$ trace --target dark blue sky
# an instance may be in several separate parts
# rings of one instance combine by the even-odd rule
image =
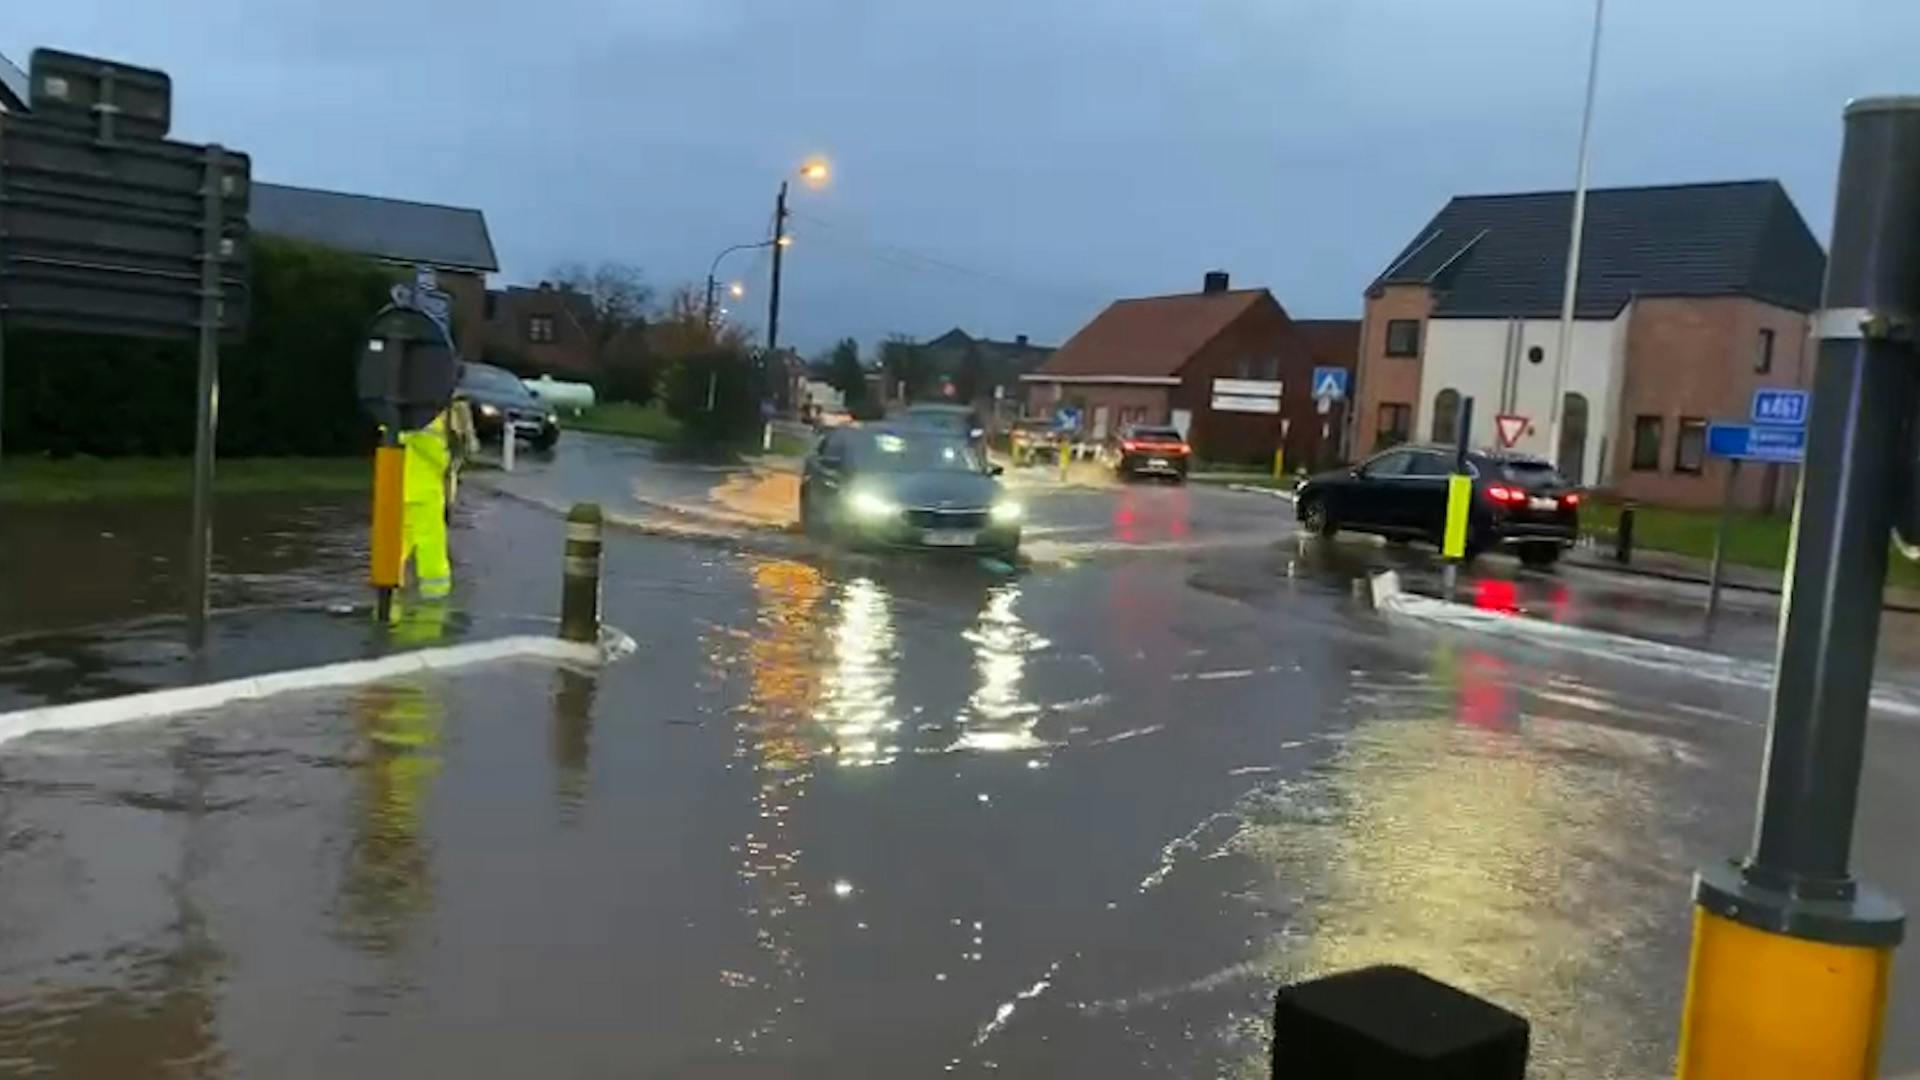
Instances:
[[[641,265],[657,289],[700,280],[719,248],[764,235],[778,179],[815,152],[832,158],[835,180],[825,191],[798,191],[782,336],[810,350],[849,334],[868,344],[893,331],[925,338],[957,324],[977,333],[1061,341],[1111,297],[1193,289],[1207,267],[1229,269],[1237,284],[1267,284],[1296,316],[1358,316],[1364,284],[1452,193],[1570,187],[1592,0],[671,0],[543,0],[539,3],[222,0],[97,0],[84,4],[9,4],[0,49],[21,63],[40,44],[166,68],[176,80],[176,136],[248,150],[261,179],[476,206],[486,212],[508,281],[534,281],[561,261],[617,259]],[[1782,179],[1819,235],[1827,235],[1842,103],[1856,93],[1920,91],[1920,4],[1909,0],[1610,0],[1594,153],[1597,185],[1765,177]],[[757,329],[764,313],[765,265],[743,255],[728,268],[752,290],[742,313]]]

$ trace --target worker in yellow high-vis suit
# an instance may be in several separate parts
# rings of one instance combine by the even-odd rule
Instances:
[[[453,581],[447,541],[447,502],[451,463],[448,413],[444,410],[423,428],[400,435],[404,450],[402,566],[411,558],[421,598],[442,599],[449,595]]]

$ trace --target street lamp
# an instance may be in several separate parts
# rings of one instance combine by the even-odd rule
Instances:
[[[1589,166],[1589,144],[1597,80],[1605,0],[1595,0],[1589,68],[1579,140],[1577,169],[1561,316],[1557,334],[1556,351],[1550,402],[1547,458],[1562,466],[1560,444],[1564,419],[1563,396],[1577,297],[1579,269],[1583,240]],[[1570,481],[1579,485],[1584,477],[1572,477]]]
[[[720,262],[728,255],[737,251],[767,248],[773,245],[775,241],[770,240],[746,244],[736,244],[723,249],[712,260],[706,280],[704,311],[704,320],[710,333],[714,325],[717,283],[716,276]],[[744,285],[736,281],[728,286],[729,294],[737,298],[745,295]]]
[[[771,274],[766,354],[770,357],[777,352],[783,251],[791,244],[791,238],[785,231],[785,223],[789,213],[787,209],[788,182],[782,180],[776,200],[772,245],[773,254]],[[815,157],[807,161],[800,170],[799,175],[810,187],[818,188],[824,186],[830,177],[830,167],[824,158]]]

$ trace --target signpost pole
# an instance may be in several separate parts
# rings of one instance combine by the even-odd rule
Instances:
[[[1860,1080],[1875,1076],[1894,949],[1903,936],[1905,915],[1897,901],[1857,882],[1849,869],[1891,533],[1912,466],[1914,414],[1920,407],[1920,359],[1912,335],[1920,304],[1920,98],[1858,100],[1848,107],[1822,312],[1816,316],[1812,408],[1782,611],[1758,819],[1750,853],[1743,861],[1708,865],[1695,876],[1693,939],[1678,1056],[1680,1080],[1728,1080],[1785,1075]]]
[[[1475,398],[1468,396],[1461,400],[1457,421],[1454,468],[1447,478],[1448,487],[1446,513],[1442,541],[1444,587],[1450,600],[1457,584],[1457,567],[1465,559],[1470,523],[1472,483],[1468,460]]]
[[[1716,531],[1710,575],[1706,615],[1707,624],[1711,628],[1717,617],[1723,579],[1725,552],[1736,492],[1737,480],[1742,463],[1740,458],[1729,459],[1722,507]]]
[[[190,648],[199,653],[206,645],[212,541],[212,491],[218,415],[218,338],[221,320],[221,231],[225,154],[217,144],[207,147],[204,169],[200,307],[198,334],[197,409],[195,435],[190,537],[188,559],[187,636]]]

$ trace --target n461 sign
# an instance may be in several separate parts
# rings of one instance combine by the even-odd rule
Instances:
[[[1793,427],[1803,427],[1807,423],[1810,394],[1803,390],[1761,389],[1755,392],[1752,402],[1750,417],[1754,424]]]

